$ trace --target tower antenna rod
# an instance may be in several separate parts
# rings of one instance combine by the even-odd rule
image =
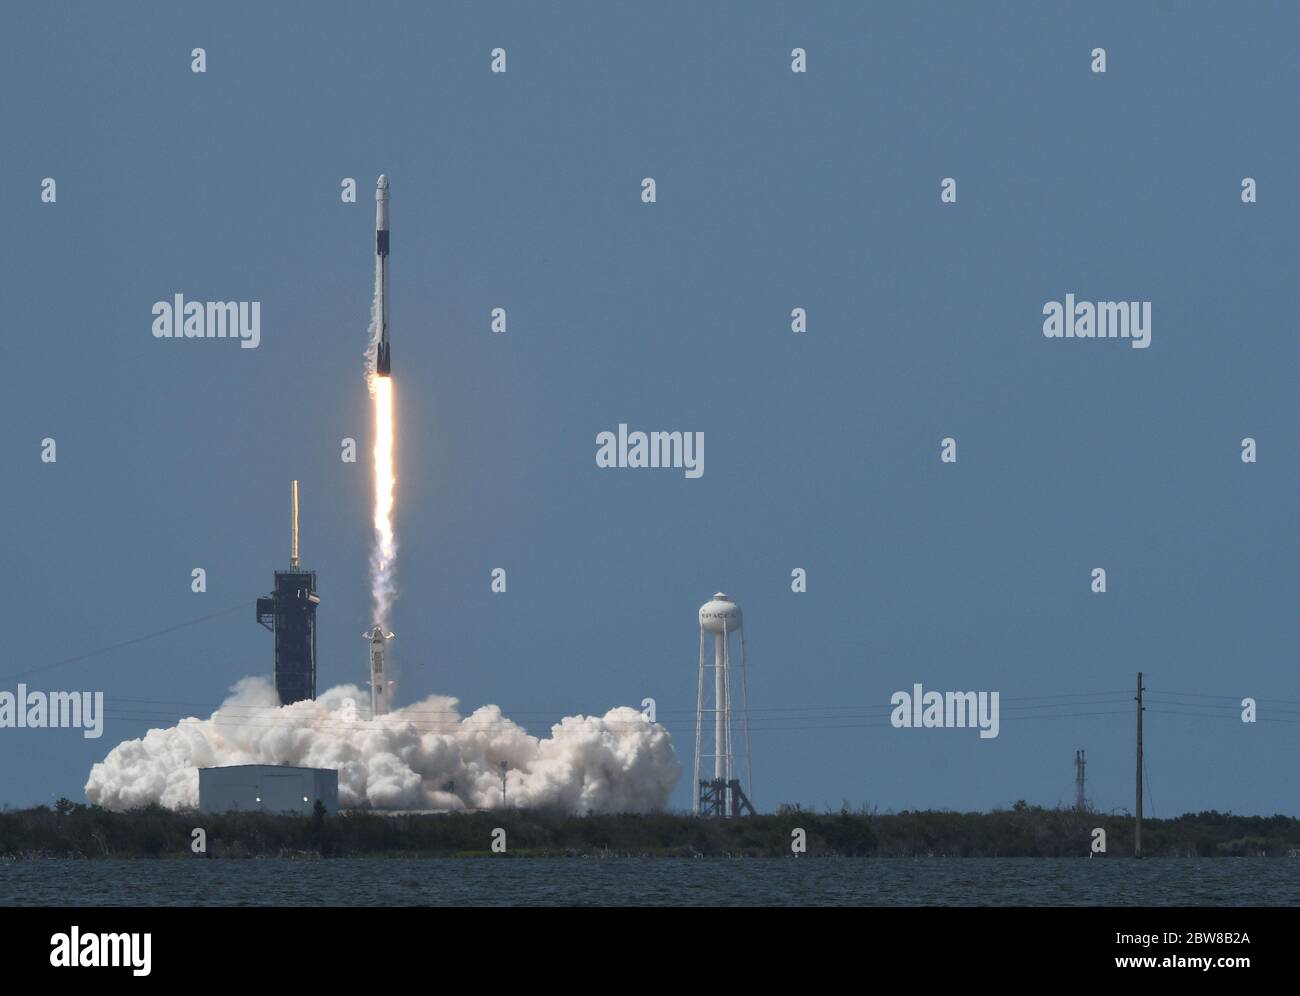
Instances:
[[[292,483],[292,535],[291,570],[299,570],[299,509],[298,482],[295,478]]]

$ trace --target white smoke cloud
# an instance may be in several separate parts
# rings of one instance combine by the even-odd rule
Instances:
[[[243,678],[210,719],[183,718],[172,728],[151,730],[142,738],[121,743],[92,768],[85,790],[89,802],[117,811],[155,802],[171,809],[198,806],[198,767],[259,763],[338,769],[340,806],[441,811],[501,807],[500,761],[507,761],[507,803],[510,807],[555,809],[575,813],[649,812],[663,809],[682,770],[666,730],[631,707],[613,708],[602,717],[567,717],[552,727],[549,739],[533,737],[490,704],[461,718],[455,698],[436,695],[373,720],[356,707],[369,698],[354,685],[336,686],[315,699],[280,707],[274,687],[263,678]]]

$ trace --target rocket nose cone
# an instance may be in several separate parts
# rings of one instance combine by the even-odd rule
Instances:
[[[386,175],[380,175],[377,182],[377,189],[387,189],[388,185],[388,181]]]

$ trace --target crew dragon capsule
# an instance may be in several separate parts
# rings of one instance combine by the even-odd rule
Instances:
[[[376,371],[377,376],[389,376],[391,363],[389,335],[388,292],[389,221],[388,212],[388,202],[389,198],[388,181],[386,175],[382,175],[378,178],[376,192],[376,248],[379,266],[381,271],[380,288],[380,316],[381,330],[377,348]]]

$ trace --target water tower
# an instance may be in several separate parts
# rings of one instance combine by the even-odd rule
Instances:
[[[733,695],[735,688],[731,650],[731,633],[738,633],[740,646],[739,683],[741,697],[740,712],[744,741],[742,757],[745,765],[746,787],[752,794],[752,770],[749,746],[745,644],[741,609],[721,591],[699,609],[700,640],[699,679],[696,717],[696,748],[694,772],[695,795],[693,809],[695,815],[732,817],[755,811],[737,776],[738,756],[733,747]],[[706,649],[706,634],[713,636],[711,663]],[[708,761],[713,763],[711,777],[707,773]],[[712,726],[712,738],[708,734],[709,719]]]

